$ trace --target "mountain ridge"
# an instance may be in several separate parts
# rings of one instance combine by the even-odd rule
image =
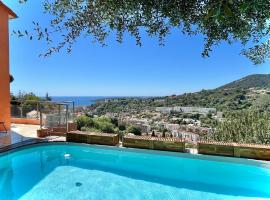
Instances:
[[[240,79],[236,80],[224,85],[217,88],[215,89],[242,89],[259,88],[270,88],[270,74],[253,74],[244,77]]]
[[[202,90],[198,92],[190,93],[186,93],[179,95],[174,95],[163,97],[155,97],[146,99],[126,98],[110,100],[105,102],[99,102],[92,106],[91,105],[91,109],[95,110],[99,113],[104,114],[108,112],[123,112],[141,111],[146,109],[153,110],[157,107],[186,106],[210,107],[217,108],[217,110],[224,111],[240,110],[253,108],[258,109],[270,109],[270,74],[254,74],[242,78],[224,85],[215,89],[207,90]]]

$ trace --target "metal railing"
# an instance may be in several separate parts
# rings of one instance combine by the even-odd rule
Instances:
[[[32,119],[39,120],[40,124],[39,122],[41,128],[49,128],[57,126],[68,126],[68,122],[73,122],[74,116],[74,102],[70,101],[61,102],[45,101],[36,101],[29,100],[25,101],[11,101],[11,118]]]

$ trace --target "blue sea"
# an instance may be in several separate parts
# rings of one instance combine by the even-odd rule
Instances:
[[[67,101],[71,101],[75,102],[75,106],[89,106],[96,103],[97,102],[95,101],[108,99],[115,98],[117,97],[113,97],[97,96],[52,96],[52,101],[60,102]]]
[[[114,99],[121,98],[150,98],[148,97],[139,97],[116,96],[52,96],[52,101],[60,102],[67,101],[71,101],[75,102],[75,106],[89,106],[95,104],[97,101],[102,100]]]

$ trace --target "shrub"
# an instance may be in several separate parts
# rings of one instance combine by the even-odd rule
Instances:
[[[115,132],[114,128],[115,128],[113,124],[105,122],[101,123],[98,124],[98,129],[105,133],[114,133]]]
[[[215,129],[214,133],[207,135],[207,139],[218,141],[236,142],[247,143],[270,144],[270,116],[269,112],[262,112],[250,110],[248,111],[236,111],[226,115],[226,119],[218,124],[217,128]]]
[[[132,133],[136,135],[141,135],[142,134],[140,128],[134,126],[130,126],[127,130],[128,133]]]
[[[98,130],[93,128],[83,127],[82,126],[81,131],[94,132],[101,132]]]
[[[155,134],[155,130],[154,132],[153,130],[151,136],[153,137],[157,136]]]
[[[77,117],[75,121],[77,124],[78,130],[82,130],[82,127],[88,127],[88,128],[93,126],[94,123],[92,118],[88,117],[84,115],[83,116]]]
[[[119,124],[119,126],[118,126],[120,131],[122,131],[126,130],[126,126],[123,124]]]
[[[93,118],[84,115],[77,118],[76,120],[78,127],[79,130],[84,131],[91,131],[109,133],[115,133],[116,131],[120,131],[116,128],[115,124],[113,124],[111,119],[110,118],[102,117]]]

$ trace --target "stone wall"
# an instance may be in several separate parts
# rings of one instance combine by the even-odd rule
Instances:
[[[68,130],[71,131],[77,131],[78,130],[77,127],[77,123],[73,123],[75,122],[71,123],[68,123]]]
[[[48,129],[40,129],[38,130],[37,131],[37,137],[42,138],[49,136],[48,133]]]
[[[160,150],[169,151],[184,152],[185,148],[185,142],[180,139],[174,138],[159,138],[155,137],[139,136],[126,136],[124,137],[123,146],[125,147],[138,148],[147,149]]]
[[[230,143],[214,142],[206,142],[200,141],[202,142],[198,142],[198,153],[200,154],[217,155],[225,156],[229,156],[233,157],[234,155],[234,143]]]
[[[66,138],[68,142],[73,142],[84,143],[93,144],[110,145],[114,146],[118,144],[119,144],[119,135],[117,134],[98,133],[88,132],[74,131],[72,131],[68,133]]]
[[[255,145],[241,144],[237,144],[234,149],[234,153],[235,157],[247,158],[263,160],[270,160],[270,146],[262,145]]]
[[[227,156],[243,158],[257,159],[260,160],[270,160],[270,146],[263,145],[245,144],[231,143],[215,142],[211,142],[202,141],[198,142],[198,153],[201,154],[214,155]]]

